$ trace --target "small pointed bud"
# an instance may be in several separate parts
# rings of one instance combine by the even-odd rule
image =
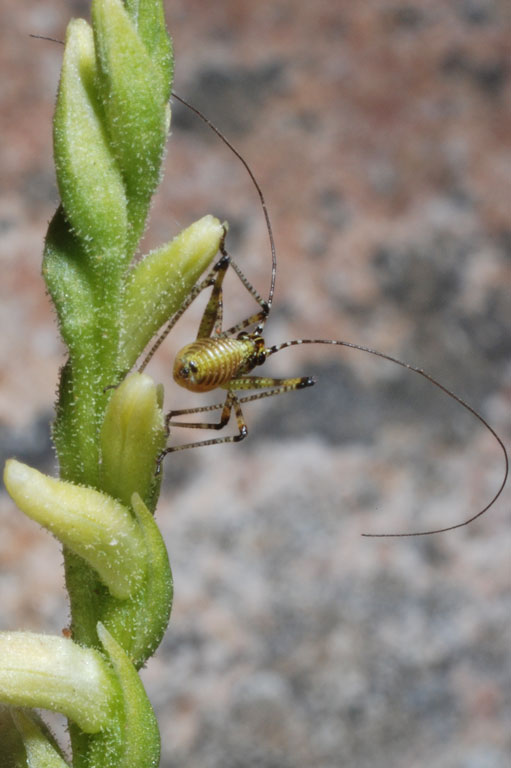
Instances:
[[[107,407],[101,434],[101,487],[107,492],[127,506],[130,504],[133,493],[137,492],[150,505],[157,479],[155,475],[156,461],[158,456],[165,446],[166,436],[163,414],[158,402],[157,387],[150,377],[144,374],[135,373],[127,376],[115,390]]]

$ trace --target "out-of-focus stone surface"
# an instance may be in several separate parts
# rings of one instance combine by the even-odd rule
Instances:
[[[510,493],[479,521],[456,532],[424,539],[362,540],[360,532],[420,530],[461,521],[482,508],[501,480],[502,460],[497,446],[472,418],[414,375],[368,356],[326,347],[283,351],[269,366],[277,375],[318,374],[316,388],[245,407],[250,438],[241,445],[185,452],[169,460],[158,518],[168,542],[176,583],[175,608],[166,640],[143,674],[163,730],[162,768],[375,768],[503,768],[509,764]],[[278,285],[266,339],[272,343],[296,337],[341,338],[366,344],[423,366],[481,411],[508,441],[510,432],[510,96],[509,27],[505,0],[402,2],[175,0],[165,3],[177,50],[176,89],[213,119],[249,160],[267,197],[278,248]],[[54,464],[46,432],[59,369],[64,357],[39,271],[43,236],[57,201],[51,159],[51,116],[61,53],[59,45],[30,39],[29,32],[62,38],[69,15],[87,14],[88,2],[3,0],[1,12],[0,152],[1,364],[0,415],[1,451],[52,471]],[[176,105],[165,174],[144,247],[159,244],[206,211],[230,220],[229,250],[262,294],[268,290],[270,259],[263,219],[254,190],[236,158],[192,116]],[[59,546],[17,511],[5,494],[1,498],[1,627],[56,632],[67,623]],[[198,310],[192,311],[152,365],[152,373],[166,384],[168,404],[190,402],[169,383],[172,353],[197,327]],[[233,279],[226,296],[227,323],[253,311],[250,299]]]

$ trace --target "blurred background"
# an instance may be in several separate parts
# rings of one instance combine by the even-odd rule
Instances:
[[[325,346],[285,350],[266,366],[277,375],[316,375],[315,388],[245,406],[249,437],[244,443],[183,452],[167,459],[158,519],[167,541],[175,578],[175,603],[169,632],[142,676],[163,728],[162,768],[423,768],[505,768],[510,758],[510,491],[484,516],[468,527],[427,538],[361,539],[360,533],[423,530],[457,523],[481,510],[497,489],[503,475],[502,451],[477,421],[419,377],[368,355]],[[504,0],[401,1],[295,0],[166,0],[166,10],[176,52],[175,90],[211,118],[249,161],[266,195],[278,249],[278,283],[266,339],[269,344],[301,337],[345,339],[374,347],[423,367],[477,408],[510,443],[511,191],[509,14]],[[57,469],[48,437],[58,370],[65,358],[40,272],[42,240],[58,200],[51,157],[51,121],[62,47],[27,37],[31,33],[63,39],[69,17],[89,14],[89,2],[74,0],[2,0],[0,30],[0,168],[1,348],[0,451],[52,473]],[[229,221],[228,250],[260,292],[268,292],[271,260],[262,211],[243,166],[200,121],[176,103],[165,173],[141,252],[166,241],[205,212]],[[3,490],[0,504],[1,628],[58,633],[69,622],[59,545],[17,511]],[[197,332],[199,305],[188,313],[151,365],[150,373],[165,384],[167,407],[186,407],[191,400],[171,383],[172,354]],[[254,311],[252,300],[234,278],[226,288],[226,323]]]

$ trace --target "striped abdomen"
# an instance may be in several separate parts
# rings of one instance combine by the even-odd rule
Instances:
[[[175,381],[181,386],[195,392],[205,392],[227,385],[232,379],[249,371],[259,362],[258,355],[264,347],[264,342],[259,338],[253,339],[213,338],[198,339],[182,348],[176,357],[173,373]]]

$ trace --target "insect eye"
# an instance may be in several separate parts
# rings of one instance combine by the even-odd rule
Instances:
[[[189,368],[193,374],[198,372],[198,366],[195,362],[191,361],[189,361]]]

